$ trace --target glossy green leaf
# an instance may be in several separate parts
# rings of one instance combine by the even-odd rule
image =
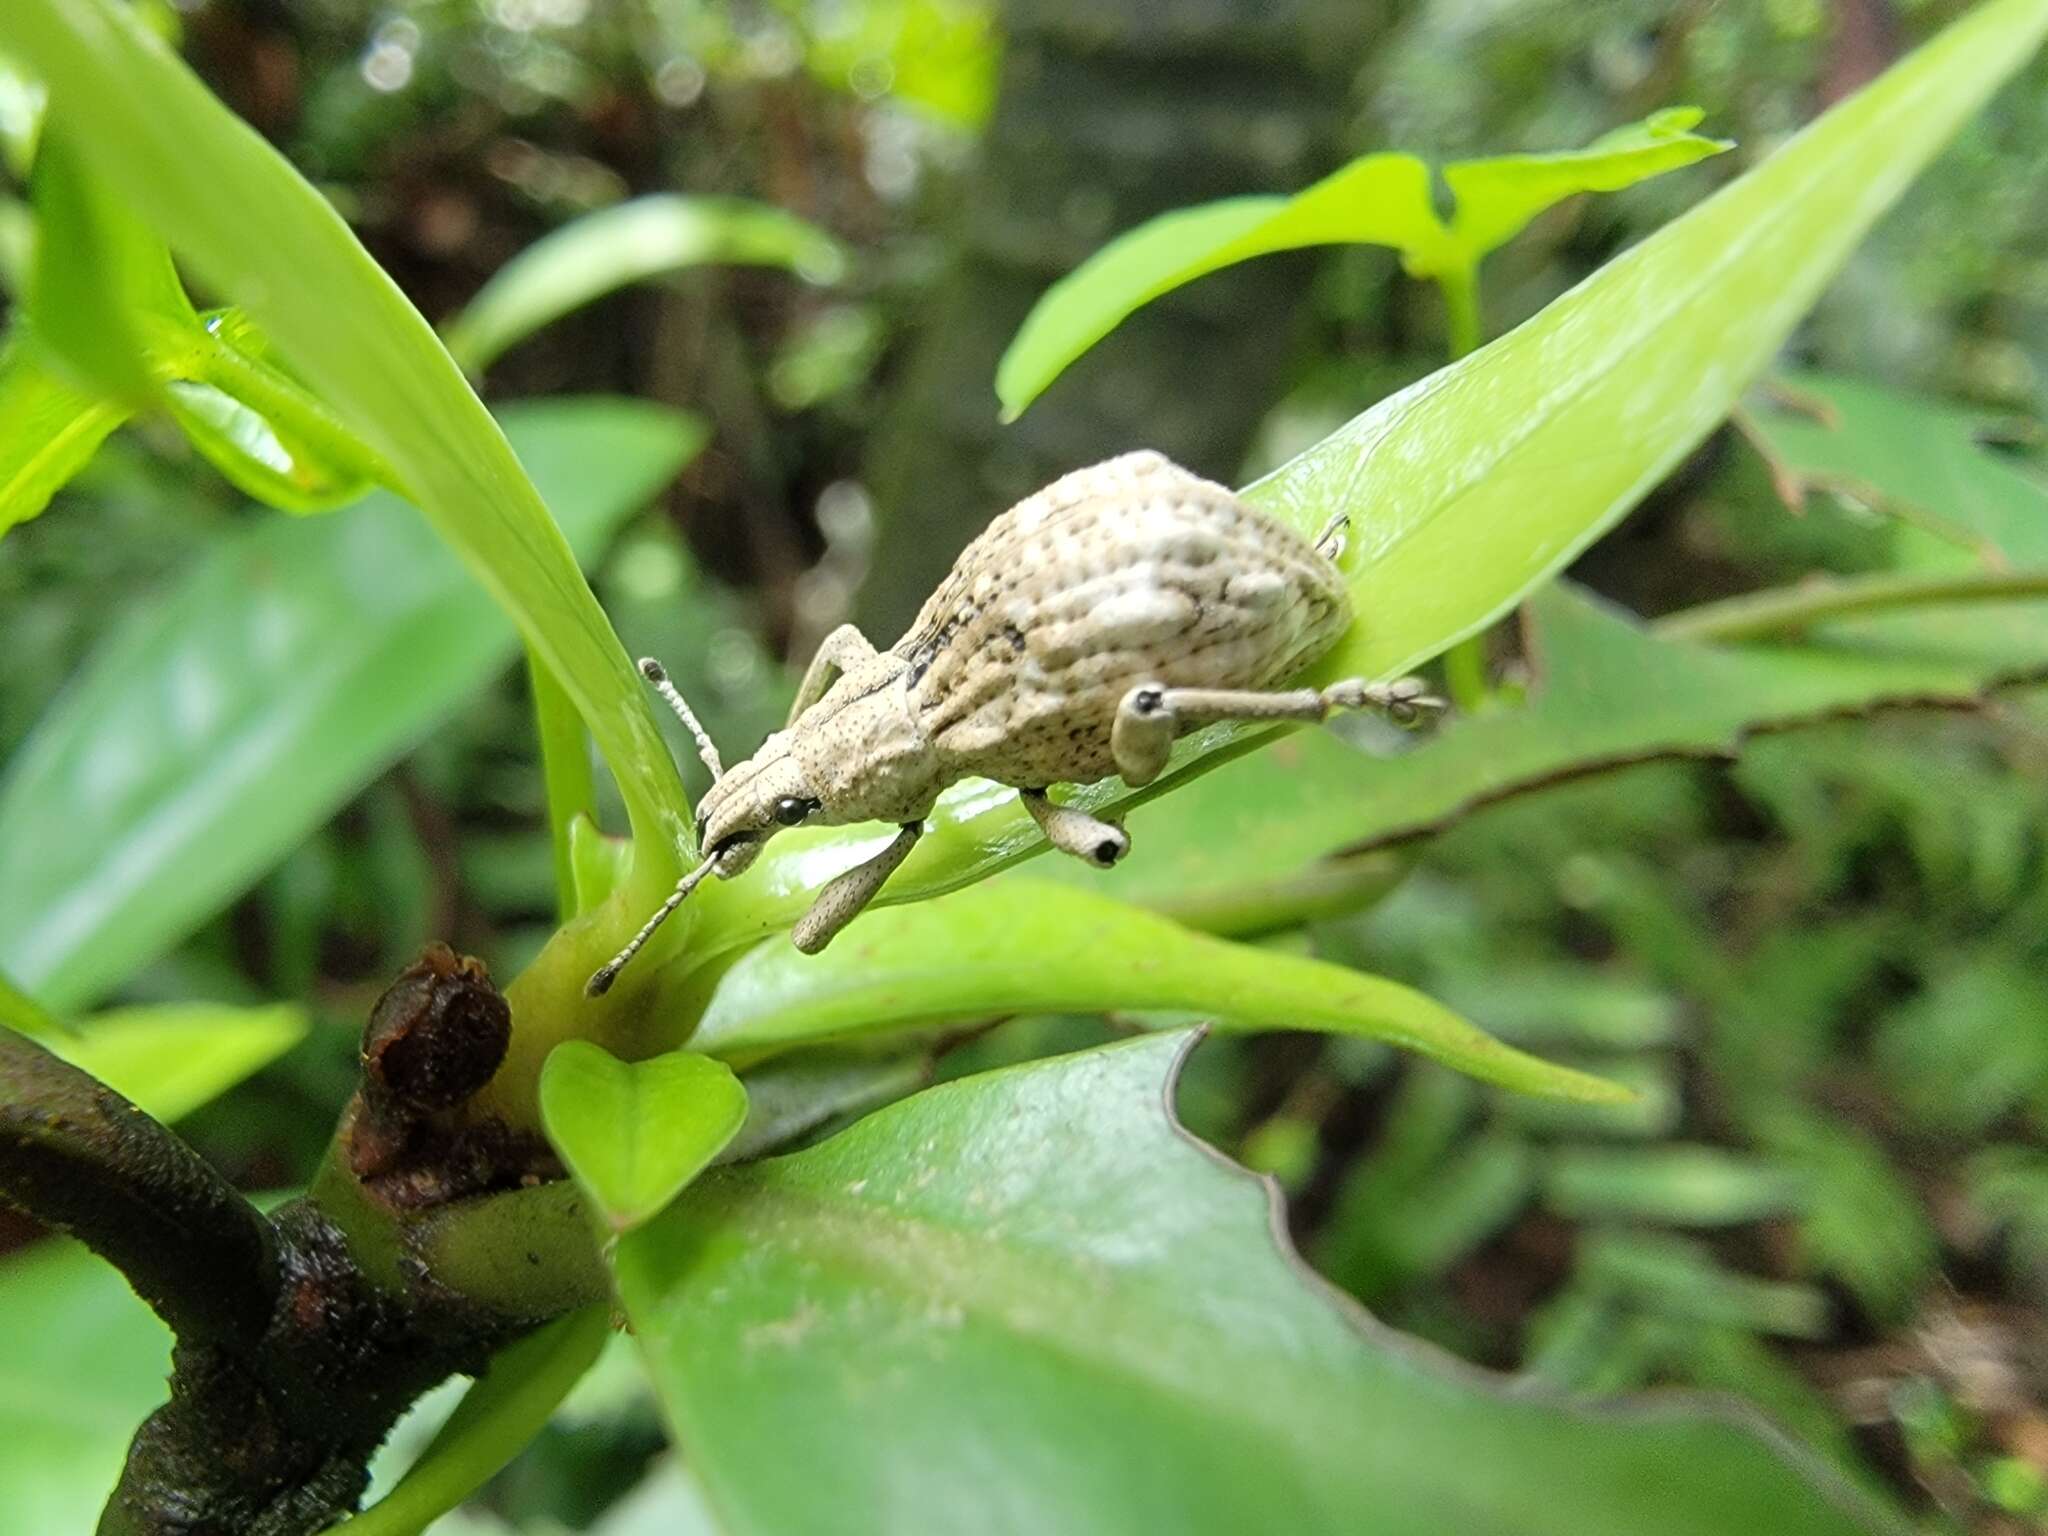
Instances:
[[[626,1232],[657,1215],[738,1134],[747,1117],[747,1092],[727,1064],[690,1051],[675,1051],[628,1064],[588,1041],[568,1040],[551,1051],[540,1078],[539,1097],[543,1123],[552,1144],[612,1232]]]
[[[1268,196],[1235,198],[1160,215],[1115,240],[1054,286],[1034,306],[998,365],[996,386],[1006,420],[1013,420],[1068,366],[1141,306],[1208,273],[1274,252],[1319,245],[1364,243],[1393,247],[1415,275],[1469,279],[1482,255],[1511,238],[1544,208],[1580,192],[1614,190],[1720,152],[1730,146],[1689,133],[1703,114],[1679,107],[1608,134],[1583,150],[1454,162],[1443,169],[1457,202],[1448,226],[1435,211],[1428,166],[1412,155],[1384,151],[1364,156],[1292,197]]]
[[[867,915],[821,955],[807,957],[779,938],[757,947],[723,975],[690,1042],[696,1049],[743,1061],[797,1045],[1015,1013],[1174,1009],[1214,1016],[1227,1027],[1302,1028],[1386,1040],[1482,1078],[1528,1092],[1578,1099],[1625,1099],[1627,1090],[1508,1048],[1411,988],[1325,962],[1232,944],[1082,890],[1013,878],[934,902]]]
[[[333,468],[295,449],[280,433],[276,425],[233,396],[207,385],[180,383],[167,389],[165,404],[187,438],[237,488],[272,507],[295,512],[326,511],[353,501],[369,489],[366,481],[351,475],[335,473]]]
[[[737,199],[654,194],[587,214],[541,238],[499,269],[443,333],[450,352],[471,374],[480,374],[504,351],[562,316],[617,289],[689,267],[710,264],[768,265],[788,268],[817,283],[837,281],[847,264],[840,246],[816,226],[768,205]]]
[[[74,1241],[51,1239],[0,1260],[0,1488],[6,1489],[1,1528],[31,1536],[82,1536],[93,1531],[140,1420],[164,1400],[172,1336],[117,1272]]]
[[[209,555],[164,596],[131,609],[7,767],[0,800],[0,966],[59,1013],[91,1003],[253,881],[288,848],[503,666],[517,642],[513,630],[409,507],[380,494],[338,519],[263,522]],[[653,407],[615,402],[562,402],[507,411],[508,428],[582,558],[593,557],[622,519],[662,484],[701,439],[701,430]]]
[[[45,1038],[43,1043],[57,1055],[95,1076],[159,1121],[173,1121],[191,1112],[282,1056],[305,1036],[311,1024],[303,1008],[286,1004],[247,1008],[194,1003],[141,1006],[108,1011],[80,1021],[74,1030]]]
[[[455,1508],[510,1462],[539,1432],[561,1401],[596,1361],[610,1332],[610,1308],[597,1305],[558,1319],[499,1352],[404,1478],[378,1503],[334,1529],[352,1536],[422,1536],[440,1516]]]
[[[2048,27],[2048,0],[1990,0],[1828,113],[1754,169],[1601,270],[1510,334],[1379,404],[1244,493],[1298,529],[1313,533],[1340,509],[1352,520],[1346,561],[1358,621],[1312,675],[1396,676],[1499,618],[1607,529],[1722,419],[1868,228],[1962,121],[2031,53]],[[870,829],[800,830],[778,837],[740,880],[707,884],[689,903],[695,952],[710,957],[796,921],[818,885],[874,850]],[[1011,793],[972,781],[943,796],[922,842],[884,889],[883,901],[912,901],[966,885],[1045,846]],[[1111,780],[1077,797],[1090,811],[1118,813],[1251,746],[1257,733],[1217,726],[1184,741],[1162,779],[1136,795]],[[1381,769],[1360,782],[1362,797],[1400,806]]]
[[[639,867],[650,890],[672,881],[691,821],[674,765],[663,748],[642,685],[576,565],[572,549],[505,438],[423,318],[365,251],[330,203],[261,138],[222,106],[172,51],[111,0],[9,0],[8,47],[48,85],[58,115],[73,101],[80,109],[68,122],[80,156],[215,291],[246,310],[309,389],[362,439],[563,682],[596,736],[639,835]]]
[[[295,513],[324,512],[354,501],[376,484],[394,480],[372,450],[272,360],[267,338],[238,310],[219,310],[197,320],[185,358],[171,360],[163,403],[194,445],[234,485],[273,508]]]
[[[1182,1039],[1153,1037],[944,1085],[880,1112],[808,1152],[706,1175],[658,1220],[620,1242],[617,1284],[680,1444],[728,1536],[810,1536],[969,1528],[1066,1536],[1132,1532],[1539,1536],[1864,1536],[1896,1527],[1747,1416],[1678,1399],[1595,1411],[1501,1384],[1380,1327],[1315,1281],[1278,1247],[1271,1190],[1189,1140],[1166,1111]]]
[[[127,417],[127,408],[84,394],[57,378],[35,357],[24,330],[15,329],[0,352],[0,533],[43,512],[52,496],[90,461],[103,441]]]

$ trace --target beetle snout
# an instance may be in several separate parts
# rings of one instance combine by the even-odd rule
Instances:
[[[736,832],[723,839],[711,853],[716,866],[715,872],[721,879],[730,879],[742,872],[751,865],[758,856],[767,838],[759,833]]]

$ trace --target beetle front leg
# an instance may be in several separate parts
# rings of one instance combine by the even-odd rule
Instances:
[[[896,837],[875,856],[830,880],[820,891],[806,915],[793,927],[791,938],[797,949],[806,954],[818,953],[877,895],[885,882],[909,854],[923,831],[922,821],[903,823]]]
[[[1134,788],[1149,784],[1165,768],[1175,738],[1194,727],[1225,720],[1258,721],[1279,720],[1320,722],[1337,709],[1378,708],[1400,724],[1412,724],[1426,712],[1443,708],[1443,701],[1429,695],[1421,678],[1410,677],[1378,685],[1354,677],[1322,688],[1274,692],[1169,688],[1155,684],[1140,685],[1127,693],[1119,705],[1111,736],[1112,755],[1124,780]]]
[[[1130,850],[1130,837],[1122,828],[1093,816],[1075,807],[1056,805],[1049,800],[1045,788],[1020,790],[1021,801],[1053,848],[1101,868],[1112,867]]]
[[[812,658],[791,707],[787,723],[793,724],[797,717],[824,695],[839,674],[856,666],[874,659],[879,653],[854,624],[848,623],[839,626],[827,635]]]

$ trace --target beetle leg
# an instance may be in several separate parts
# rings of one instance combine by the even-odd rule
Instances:
[[[878,653],[860,630],[854,624],[848,623],[840,626],[827,635],[812,658],[792,704],[788,723],[793,724],[799,715],[824,695],[839,674],[857,665],[874,659]]]
[[[1443,701],[1428,695],[1423,680],[1409,676],[1383,685],[1350,678],[1322,688],[1274,692],[1168,688],[1155,684],[1139,685],[1124,696],[1112,728],[1112,754],[1125,781],[1135,788],[1151,782],[1165,766],[1175,737],[1198,726],[1224,720],[1260,721],[1273,720],[1323,721],[1336,709],[1377,708],[1402,725],[1415,723],[1424,713],[1444,708]]]
[[[792,929],[792,940],[799,951],[811,955],[820,951],[875,897],[891,874],[900,866],[918,840],[924,827],[921,821],[903,823],[896,837],[871,859],[838,875],[822,888],[807,913]]]
[[[1333,564],[1340,562],[1346,547],[1346,535],[1350,519],[1348,513],[1340,511],[1330,518],[1313,542],[1315,550]]]
[[[1130,850],[1130,837],[1122,828],[1093,816],[1075,807],[1058,805],[1049,800],[1045,788],[1020,790],[1023,804],[1053,848],[1102,868],[1112,867]]]

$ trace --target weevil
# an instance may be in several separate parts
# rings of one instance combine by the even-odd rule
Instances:
[[[731,770],[655,660],[639,666],[689,728],[714,779],[696,814],[700,860],[615,958],[589,978],[588,994],[601,995],[652,934],[707,876],[738,876],[777,832],[793,826],[893,821],[899,832],[879,853],[826,883],[791,935],[799,951],[817,953],[874,898],[914,846],[941,790],[970,775],[1012,786],[1053,848],[1108,868],[1131,848],[1124,828],[1048,798],[1049,786],[1097,781],[1114,772],[1135,789],[1158,777],[1178,736],[1219,720],[1323,721],[1333,710],[1378,707],[1406,724],[1438,704],[1413,677],[1382,685],[1353,678],[1324,687],[1274,691],[1328,650],[1351,622],[1350,598],[1338,567],[1345,525],[1338,518],[1314,541],[1154,451],[1136,451],[1070,473],[1000,515],[963,552],[899,641],[880,652],[851,624],[826,637],[802,680],[786,726]]]

